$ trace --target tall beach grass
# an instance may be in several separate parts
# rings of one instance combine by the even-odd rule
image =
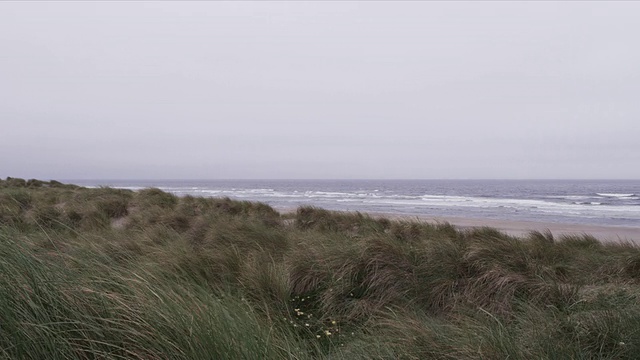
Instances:
[[[20,359],[389,359],[475,359],[590,358],[633,359],[640,353],[640,249],[629,243],[603,243],[588,235],[555,237],[549,233],[534,232],[523,238],[512,237],[490,228],[460,230],[450,225],[374,218],[358,213],[341,213],[301,206],[295,214],[283,216],[265,204],[211,198],[179,197],[154,189],[134,191],[106,188],[85,188],[53,182],[10,178],[0,181],[0,357]]]

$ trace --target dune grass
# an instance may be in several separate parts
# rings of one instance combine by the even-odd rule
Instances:
[[[552,234],[535,232],[517,239],[487,227],[461,231],[450,225],[379,219],[356,213],[340,213],[301,206],[294,215],[283,216],[265,204],[218,199],[174,196],[156,189],[133,191],[107,188],[83,188],[62,183],[8,178],[0,181],[0,358],[39,359],[130,359],[530,359],[534,358],[633,359],[640,353],[640,249],[629,243],[602,243],[589,235],[554,238]]]

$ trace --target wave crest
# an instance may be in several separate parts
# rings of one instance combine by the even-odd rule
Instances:
[[[604,197],[608,197],[621,198],[632,197],[636,195],[632,193],[625,193],[627,194],[619,193],[596,193],[596,195]]]

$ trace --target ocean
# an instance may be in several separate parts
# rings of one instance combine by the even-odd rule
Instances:
[[[332,210],[338,210],[440,217],[453,217],[548,222],[558,223],[624,226],[640,228],[640,181],[636,180],[67,180],[67,182],[85,186],[105,186],[137,190],[149,187],[155,187],[179,196],[228,197],[232,199],[264,202],[279,210],[292,209],[305,204]]]

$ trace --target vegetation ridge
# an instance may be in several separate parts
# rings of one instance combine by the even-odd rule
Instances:
[[[57,182],[8,178],[0,181],[0,357],[10,359],[527,359],[635,359],[640,352],[640,249],[632,243],[603,243],[590,235],[554,237],[551,233],[535,232],[519,239],[490,228],[458,229],[447,223],[435,224],[371,217],[358,213],[342,213],[301,206],[295,213],[281,214],[265,204],[218,198],[180,197],[152,188],[136,191],[108,188],[86,188]]]

